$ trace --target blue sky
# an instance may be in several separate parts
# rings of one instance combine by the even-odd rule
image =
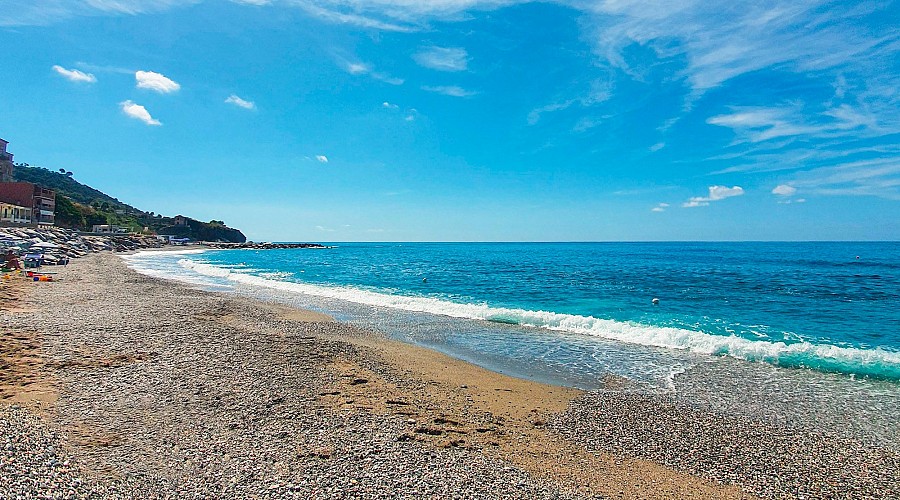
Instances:
[[[19,162],[74,171],[75,178],[147,211],[225,221],[254,240],[347,241],[799,240],[900,239],[900,4],[894,2],[759,1],[717,2],[446,0],[0,0],[3,76],[0,80],[0,132]]]

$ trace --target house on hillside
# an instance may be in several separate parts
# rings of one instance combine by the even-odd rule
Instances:
[[[27,182],[0,182],[0,202],[18,206],[31,208],[30,224],[40,226],[54,225],[55,219],[55,191]]]
[[[55,225],[55,206],[56,196],[54,190],[31,183],[25,182],[14,182],[14,175],[13,155],[7,151],[8,142],[0,138],[0,202],[16,207],[29,209],[24,212],[19,209],[18,214],[27,213],[28,220],[26,224],[41,226]],[[3,217],[0,222],[8,222]],[[14,207],[12,213],[17,213]]]
[[[8,142],[0,138],[0,182],[13,182],[13,155],[7,152],[7,148]]]
[[[32,209],[29,207],[21,206],[0,201],[0,223],[19,225],[30,224],[32,217]]]

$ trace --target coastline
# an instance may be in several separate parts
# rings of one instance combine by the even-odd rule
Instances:
[[[67,465],[55,475],[86,492],[127,494],[140,491],[151,496],[205,494],[220,496],[440,496],[529,497],[690,498],[752,498],[750,491],[768,497],[804,494],[856,493],[886,496],[900,488],[890,473],[898,464],[896,453],[858,448],[857,444],[817,438],[799,430],[774,435],[812,449],[824,443],[830,447],[804,459],[818,477],[771,483],[760,467],[773,457],[752,455],[771,443],[742,442],[754,424],[615,390],[588,393],[507,377],[437,353],[331,321],[325,316],[236,296],[202,291],[136,274],[115,255],[105,253],[86,256],[65,268],[62,281],[26,288],[22,308],[1,313],[5,331],[30,340],[33,375],[57,392],[44,402],[29,398],[24,384],[14,407],[4,403],[0,422],[48,428],[60,441],[57,463]],[[41,488],[40,473],[35,482],[1,488]],[[806,451],[796,446],[775,451],[798,455]],[[15,464],[29,463],[26,449]],[[866,466],[866,476],[851,469]],[[736,463],[746,465],[724,475]],[[791,460],[777,466],[791,470]]]

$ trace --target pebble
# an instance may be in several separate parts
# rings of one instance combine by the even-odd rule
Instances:
[[[763,498],[900,498],[900,454],[895,450],[878,447],[800,427],[794,427],[718,412],[713,409],[696,407],[664,395],[635,392],[602,390],[586,394],[571,404],[567,412],[550,421],[547,426],[560,435],[596,452],[603,452],[649,460],[722,483],[738,485],[745,491]]]
[[[356,346],[337,340],[358,330],[338,323],[306,323],[281,320],[247,300],[192,289],[135,274],[110,252],[83,257],[66,271],[66,279],[31,296],[41,304],[29,312],[13,314],[0,312],[0,329],[14,332],[37,331],[61,391],[49,415],[41,419],[21,408],[0,404],[1,455],[0,498],[64,496],[75,498],[346,498],[577,498],[575,494],[475,450],[456,448],[435,450],[418,442],[397,439],[410,429],[405,420],[363,411],[339,412],[322,403],[319,394],[330,391],[336,376],[327,367],[339,357],[367,363]]]

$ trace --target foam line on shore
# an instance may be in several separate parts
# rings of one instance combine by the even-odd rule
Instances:
[[[154,250],[141,250],[129,255],[121,255],[122,258],[127,261],[132,261],[144,258],[162,255],[192,255],[205,253],[209,251],[209,249],[182,249],[176,250],[166,249],[164,250],[156,249]]]
[[[270,279],[188,259],[180,259],[178,265],[199,274],[249,285],[346,301],[360,304],[467,319],[495,321],[548,330],[581,334],[634,344],[687,351],[718,356],[727,356],[748,361],[763,362],[781,366],[794,367],[896,380],[900,380],[900,353],[879,348],[865,349],[824,344],[816,344],[805,341],[790,343],[748,339],[736,336],[724,336],[670,327],[659,327],[591,317],[543,311],[491,307],[487,304],[462,304],[434,298],[393,295],[350,287],[337,287],[308,284]]]

